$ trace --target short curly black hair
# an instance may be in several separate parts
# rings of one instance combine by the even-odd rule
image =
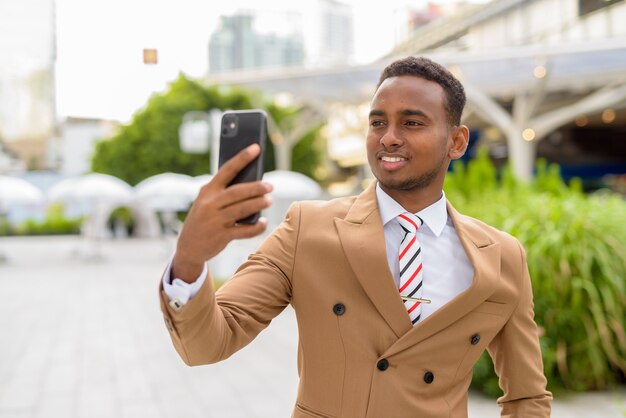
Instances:
[[[423,57],[408,56],[408,57],[397,60],[388,65],[381,73],[377,88],[388,78],[399,76],[408,75],[419,77],[439,84],[444,89],[445,97],[444,107],[448,115],[448,121],[453,126],[459,126],[461,122],[461,117],[466,101],[466,97],[464,89],[459,80],[449,71],[441,65],[427,58]]]

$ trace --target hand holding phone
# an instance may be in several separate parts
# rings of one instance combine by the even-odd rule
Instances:
[[[267,221],[262,218],[254,224],[241,224],[236,221],[271,206],[269,195],[273,189],[271,185],[260,181],[246,182],[230,186],[237,174],[260,157],[261,151],[259,145],[255,144],[248,147],[223,164],[219,171],[200,191],[189,212],[178,239],[176,252],[172,265],[173,277],[179,278],[189,283],[193,282],[202,271],[205,261],[214,257],[222,251],[228,243],[235,239],[250,238],[260,234],[267,228]]]
[[[221,124],[220,135],[219,164],[220,168],[229,160],[242,150],[254,143],[258,144],[261,149],[260,155],[240,171],[230,183],[229,186],[240,183],[257,181],[262,178],[263,170],[263,152],[265,148],[267,125],[267,115],[263,110],[255,109],[250,110],[229,111],[224,113]],[[260,212],[238,220],[237,223],[248,224],[253,224],[257,222],[260,216]]]

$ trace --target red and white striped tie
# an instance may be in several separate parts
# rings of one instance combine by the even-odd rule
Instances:
[[[423,223],[422,219],[411,213],[406,212],[398,216],[399,223],[405,232],[405,235],[400,245],[399,252],[399,260],[400,282],[399,291],[411,320],[414,325],[419,321],[421,314],[421,303],[418,299],[422,299],[422,283],[423,279],[421,247],[416,235],[418,229]]]

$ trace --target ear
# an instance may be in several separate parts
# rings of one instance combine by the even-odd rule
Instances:
[[[452,127],[451,136],[451,147],[449,148],[448,155],[451,160],[456,160],[463,156],[468,146],[469,136],[469,131],[466,125],[463,125]]]

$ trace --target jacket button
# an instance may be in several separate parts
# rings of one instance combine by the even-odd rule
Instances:
[[[342,303],[338,303],[333,306],[333,311],[336,315],[340,316],[344,314],[346,309],[344,305]]]
[[[169,306],[176,312],[180,312],[184,306],[178,298],[174,299],[169,302]]]
[[[389,363],[387,359],[382,359],[377,362],[377,367],[380,371],[384,371],[389,368]]]
[[[480,335],[478,334],[476,334],[471,337],[470,342],[473,345],[477,345],[480,340]]]
[[[429,371],[425,373],[423,378],[425,383],[430,384],[434,381],[434,374],[431,372]]]

